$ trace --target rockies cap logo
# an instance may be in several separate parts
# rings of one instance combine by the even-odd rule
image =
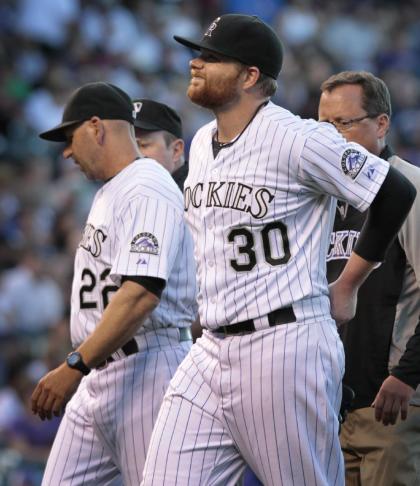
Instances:
[[[215,30],[218,25],[219,20],[220,22],[220,17],[218,17],[212,22],[207,30],[204,35],[205,36],[210,37],[212,36],[212,32]]]

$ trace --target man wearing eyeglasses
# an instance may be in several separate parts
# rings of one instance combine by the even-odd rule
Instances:
[[[418,195],[383,264],[374,270],[360,289],[355,318],[341,327],[340,334],[344,343],[346,362],[344,382],[355,390],[356,397],[341,431],[340,438],[345,460],[346,474],[346,485],[419,485],[420,461],[420,391],[417,387],[420,382],[420,199]],[[369,73],[348,71],[332,76],[322,84],[319,108],[319,120],[331,123],[350,142],[358,143],[399,170],[420,190],[420,170],[396,156],[385,140],[390,127],[391,109],[390,94],[384,82]],[[328,281],[333,282],[341,272],[355,244],[366,217],[347,204],[339,201],[327,259]],[[353,171],[358,162],[354,159],[347,170]]]

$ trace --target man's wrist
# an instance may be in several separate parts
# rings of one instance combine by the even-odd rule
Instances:
[[[416,390],[416,389],[419,384],[419,378],[418,374],[414,373],[412,374],[408,373],[404,373],[404,371],[399,369],[396,367],[390,372],[390,376],[391,376],[397,379],[414,390]]]
[[[89,374],[91,370],[84,362],[82,357],[80,353],[76,351],[73,351],[67,356],[66,361],[67,366],[73,369],[80,371],[85,376]]]

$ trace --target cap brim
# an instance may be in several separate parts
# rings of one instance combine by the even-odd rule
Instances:
[[[172,37],[174,38],[174,40],[183,45],[194,50],[200,50],[206,47],[202,44],[202,43],[186,39],[182,37],[176,35]]]
[[[75,121],[70,121],[62,123],[51,129],[40,134],[39,135],[40,138],[45,140],[57,142],[66,142],[67,138],[65,133],[65,129],[74,125],[75,125],[81,122],[79,120]]]
[[[194,50],[201,51],[204,49],[238,61],[243,62],[238,56],[234,56],[226,50],[217,48],[208,45],[203,42],[189,40],[178,36],[173,36],[174,39],[179,43],[189,48]]]

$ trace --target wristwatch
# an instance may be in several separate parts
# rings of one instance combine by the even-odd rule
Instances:
[[[76,351],[69,353],[66,359],[66,362],[69,367],[73,369],[79,370],[81,372],[85,375],[89,374],[91,370],[83,361],[82,357],[80,353]]]

